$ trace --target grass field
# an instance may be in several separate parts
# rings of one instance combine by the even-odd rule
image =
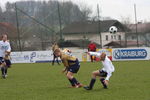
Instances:
[[[103,89],[101,84],[100,83],[99,79],[97,79],[96,83],[93,90],[89,91],[87,91],[82,88],[76,89],[78,88],[68,88],[69,84],[70,85],[64,74],[61,73],[63,66],[57,66],[59,65],[51,66],[51,65],[47,63],[25,64],[14,64],[9,70],[9,74],[7,78],[8,79],[0,79],[0,100],[150,100],[150,61],[131,61],[129,62],[113,62],[115,66],[116,70],[112,77],[111,78],[109,86],[109,89]],[[100,68],[101,64],[99,63],[81,63],[81,67],[79,72],[75,77],[82,83],[86,85],[90,83],[89,82],[91,77],[91,72]]]

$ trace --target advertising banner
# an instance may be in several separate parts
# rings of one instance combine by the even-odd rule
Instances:
[[[98,49],[97,52],[101,53],[105,52],[103,53],[107,53],[106,54],[110,59],[111,61],[112,59],[112,49]]]
[[[52,61],[53,57],[52,51],[30,51],[28,52],[12,52],[11,55],[11,59],[12,63],[29,63],[44,62],[48,62]]]
[[[53,52],[51,51],[26,51],[24,52],[12,52],[11,55],[11,62],[14,63],[31,63],[46,62],[51,62],[53,59]],[[82,62],[82,54],[83,50],[78,50],[74,52],[72,52],[73,56],[76,56],[80,62],[81,60]]]
[[[115,61],[120,61],[135,60],[149,60],[150,58],[150,48],[115,48],[117,49],[113,49],[112,54],[112,60]]]

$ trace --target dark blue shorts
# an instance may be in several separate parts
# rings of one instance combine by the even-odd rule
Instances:
[[[104,70],[99,70],[101,78],[102,77],[106,77],[107,76],[107,72],[103,71]]]
[[[0,64],[4,63],[5,61],[2,56],[1,58],[0,56]]]
[[[5,62],[6,63],[6,67],[10,67],[11,65],[11,61],[9,60],[4,60],[4,58],[2,57],[0,57],[0,64],[4,63]]]
[[[9,60],[5,60],[6,66],[9,67],[11,66],[11,61]]]
[[[73,73],[77,73],[78,72],[80,68],[80,64],[78,60],[77,59],[76,64],[69,66],[70,67],[66,70]]]

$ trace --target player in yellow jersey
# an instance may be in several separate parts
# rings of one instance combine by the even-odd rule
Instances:
[[[71,87],[75,87],[78,88],[84,86],[80,83],[79,83],[73,75],[79,71],[80,65],[80,64],[77,58],[73,56],[71,56],[67,54],[66,54],[59,49],[55,49],[54,53],[58,58],[59,56],[62,61],[62,63],[63,63],[65,68],[63,69],[63,73],[66,72],[66,76],[71,84],[73,86]]]

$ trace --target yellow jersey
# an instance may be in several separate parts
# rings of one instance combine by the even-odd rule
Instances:
[[[78,61],[76,57],[68,55],[62,52],[61,53],[60,59],[62,60],[62,64],[63,63],[65,67],[70,67],[70,66],[75,64],[79,62]]]

